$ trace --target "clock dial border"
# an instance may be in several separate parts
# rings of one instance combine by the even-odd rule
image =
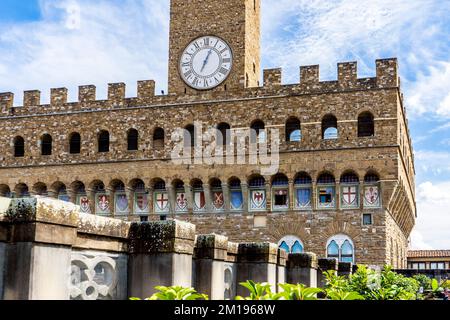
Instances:
[[[218,36],[210,34],[206,34],[208,35],[199,36],[190,41],[187,46],[182,49],[178,63],[178,67],[179,75],[182,80],[186,85],[192,89],[199,91],[205,91],[212,90],[218,87],[226,81],[229,77],[233,71],[234,61],[234,55],[233,50],[229,43],[222,38]],[[200,40],[206,37],[211,37],[215,38],[224,43],[229,50],[231,58],[229,71],[225,77],[218,83],[212,86],[204,88],[196,87],[194,86],[184,77],[182,69],[182,63],[183,57],[187,49],[194,43],[199,40]]]

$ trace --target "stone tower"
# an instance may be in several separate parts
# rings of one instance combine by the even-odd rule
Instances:
[[[190,86],[186,85],[181,76],[179,64],[183,51],[194,40],[204,36],[215,36],[221,38],[230,46],[233,56],[233,67],[225,82],[213,89],[217,91],[232,90],[258,86],[260,78],[260,0],[234,0],[230,1],[214,0],[171,0],[171,7],[169,70],[169,94],[196,93]]]

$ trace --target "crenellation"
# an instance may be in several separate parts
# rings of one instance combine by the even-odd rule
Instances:
[[[300,69],[300,84],[315,84],[319,83],[320,79],[320,66],[318,65],[313,65],[311,66],[301,66]]]
[[[0,93],[0,113],[3,114],[10,114],[11,111],[13,107],[14,101],[14,94],[10,92],[5,92],[7,93]]]
[[[153,99],[155,95],[155,81],[153,80],[145,80],[143,81],[138,81],[137,90],[137,98],[145,101]]]
[[[85,103],[94,102],[96,99],[96,86],[92,85],[85,85],[83,86],[79,86],[78,102],[81,103]]]
[[[338,81],[340,86],[344,88],[352,88],[356,86],[357,84],[357,62],[347,62],[343,63],[339,63],[338,66]]]
[[[112,84],[108,84],[108,100],[113,107],[119,107],[123,106],[125,98],[126,87],[125,83],[110,83]]]
[[[376,60],[376,72],[377,84],[379,88],[392,87],[399,87],[400,84],[398,70],[398,62],[396,58],[389,59],[384,59]]]
[[[264,87],[270,87],[281,86],[282,82],[282,69],[280,68],[275,68],[273,69],[268,69],[264,70],[263,75],[264,73]]]
[[[41,96],[41,92],[38,90],[29,90],[31,91],[26,91],[24,92],[23,101],[23,107],[27,107],[40,106],[41,102],[40,103]]]
[[[54,106],[59,105],[63,105],[67,103],[68,95],[68,89],[66,88],[53,88],[51,89],[50,98],[50,105]]]

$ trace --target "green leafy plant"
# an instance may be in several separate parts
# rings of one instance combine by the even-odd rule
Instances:
[[[239,284],[249,290],[250,295],[247,297],[238,296],[234,299],[239,300],[278,300],[282,299],[280,294],[276,294],[271,291],[271,285],[267,283],[255,283],[254,281],[250,280],[245,282],[243,282]]]
[[[167,300],[171,301],[182,300],[209,300],[209,297],[206,295],[197,293],[195,289],[191,288],[186,288],[179,286],[166,287],[162,286],[155,287],[155,289],[159,291],[153,295],[149,298],[144,300]],[[130,300],[142,300],[139,298],[130,298]]]
[[[279,294],[284,300],[317,300],[317,294],[321,293],[324,291],[322,289],[318,288],[309,288],[302,284],[293,285],[291,284],[279,284],[279,285],[283,290],[284,291]]]
[[[419,298],[418,293],[420,285],[418,281],[414,279],[406,277],[392,271],[390,267],[385,267],[382,271],[377,271],[363,266],[359,266],[358,270],[347,278],[338,276],[333,272],[326,272],[325,276],[327,280],[327,287],[326,289],[328,298],[337,300],[348,299],[383,300],[410,300]]]
[[[431,288],[431,279],[425,275],[423,274],[419,274],[414,276],[413,275],[413,280],[414,279],[419,282],[420,287],[424,289],[425,290],[430,290]]]

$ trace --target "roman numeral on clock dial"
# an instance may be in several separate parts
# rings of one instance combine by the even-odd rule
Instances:
[[[195,89],[200,90],[205,90],[214,88],[224,82],[230,74],[233,66],[233,57],[232,50],[225,40],[215,36],[205,36],[196,39],[187,45],[180,58],[179,68],[181,77],[186,84]]]

